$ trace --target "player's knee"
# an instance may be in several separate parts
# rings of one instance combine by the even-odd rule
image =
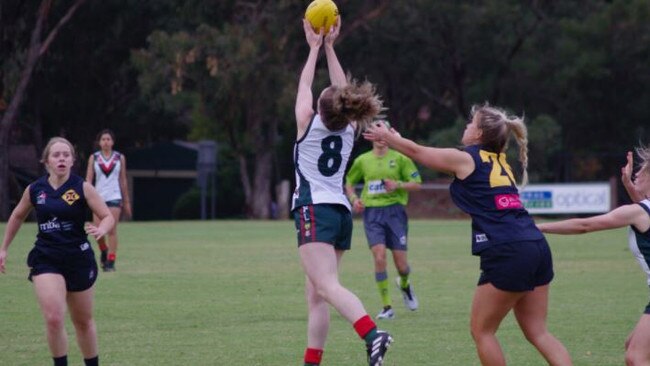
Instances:
[[[326,301],[334,297],[337,291],[340,286],[338,283],[321,283],[316,286],[316,292],[318,296],[326,300]]]
[[[485,337],[493,337],[496,333],[498,326],[496,328],[488,325],[484,322],[479,321],[472,319],[470,323],[470,332],[472,336],[475,341],[479,341]]]
[[[541,344],[539,343],[543,342],[544,338],[548,336],[548,331],[544,328],[539,329],[535,328],[531,329],[532,328],[522,328],[522,331],[527,341],[534,345]]]
[[[639,350],[632,347],[628,347],[625,354],[625,361],[627,366],[636,366],[647,365],[650,360],[649,356],[645,350]]]
[[[315,288],[307,293],[306,292],[306,297],[307,303],[309,308],[316,306],[317,306],[325,300],[320,295],[316,289]]]
[[[73,323],[75,327],[78,331],[87,331],[90,329],[94,328],[94,322],[92,317],[82,317],[84,318],[77,319],[73,319]]]
[[[489,333],[485,331],[485,329],[478,324],[477,324],[473,322],[470,325],[470,333],[475,342],[476,342]]]
[[[481,338],[485,336],[485,332],[484,332],[477,328],[473,326],[471,326],[470,329],[470,333],[475,343],[478,343]]]
[[[60,329],[64,327],[65,317],[64,313],[57,311],[52,311],[44,313],[44,318],[46,325],[48,329],[53,330]]]

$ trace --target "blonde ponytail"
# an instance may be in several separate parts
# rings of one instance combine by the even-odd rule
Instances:
[[[635,147],[636,154],[640,157],[641,161],[639,163],[639,165],[642,172],[643,170],[646,174],[650,174],[650,145],[646,146]]]
[[[519,158],[522,168],[522,180],[520,186],[521,189],[528,184],[528,174],[527,170],[528,166],[528,143],[527,128],[524,122],[523,117],[521,118],[514,116],[508,116],[505,120],[506,125],[509,131],[511,131],[514,136],[519,148]]]
[[[528,175],[527,171],[528,163],[528,142],[527,129],[524,123],[523,117],[507,114],[504,110],[485,103],[482,105],[474,105],[471,110],[471,116],[478,115],[479,119],[478,126],[481,131],[481,144],[490,151],[497,153],[502,153],[507,147],[507,142],[512,132],[519,147],[519,160],[522,166],[522,176],[521,187],[525,186],[528,182]]]

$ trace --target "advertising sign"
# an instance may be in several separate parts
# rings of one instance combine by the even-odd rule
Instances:
[[[520,198],[525,208],[532,214],[568,214],[591,213],[604,213],[610,211],[611,207],[611,186],[606,182],[601,183],[567,184],[531,184],[526,186],[520,193]]]

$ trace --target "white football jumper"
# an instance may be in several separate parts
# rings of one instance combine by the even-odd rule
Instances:
[[[628,235],[629,247],[647,277],[647,283],[650,287],[650,229],[644,233],[640,233],[635,227],[631,226]],[[650,216],[650,199],[646,199],[638,203]]]
[[[296,188],[293,195],[292,204],[292,210],[298,207],[314,204],[340,204],[351,210],[349,202],[344,192],[344,173],[353,147],[355,130],[351,125],[337,131],[329,131],[323,123],[319,115],[315,113],[304,135],[294,145],[294,158],[296,181]]]
[[[94,155],[95,188],[105,202],[117,200],[121,200],[122,196],[119,182],[119,178],[121,170],[121,155],[118,151],[113,151],[110,157],[106,158],[102,155],[101,151],[96,151]]]

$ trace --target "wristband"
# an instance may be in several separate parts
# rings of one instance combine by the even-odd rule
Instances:
[[[397,187],[399,188],[403,188],[403,182],[399,181],[398,180]]]

